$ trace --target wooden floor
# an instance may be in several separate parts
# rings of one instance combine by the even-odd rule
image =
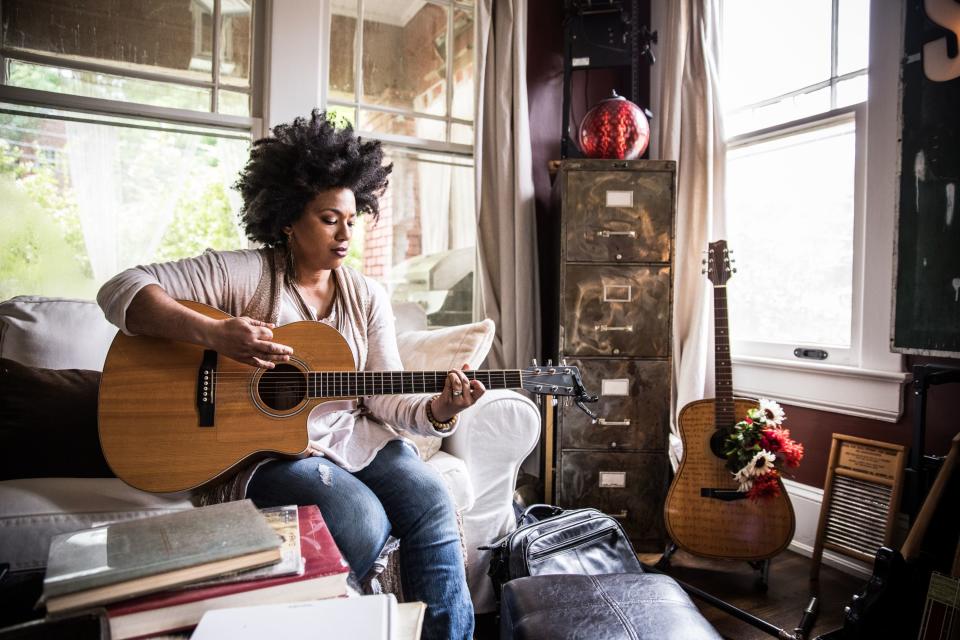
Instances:
[[[809,580],[810,559],[787,550],[771,561],[767,591],[758,589],[756,584],[758,573],[745,562],[707,560],[679,551],[672,557],[666,572],[678,580],[700,589],[774,625],[792,631],[796,627],[812,595],[818,595],[819,611],[812,633],[808,637],[813,638],[842,626],[843,607],[866,583],[866,577],[852,576],[825,565],[821,566],[818,590],[814,590]],[[759,640],[773,637],[704,602],[694,598],[702,613],[724,637],[737,640]]]
[[[819,613],[809,639],[842,626],[842,613],[844,605],[865,585],[866,578],[848,575],[825,565],[821,568],[818,594],[812,591],[809,581],[810,559],[792,552],[784,552],[772,560],[766,592],[756,587],[758,572],[744,562],[705,560],[678,550],[673,556],[665,572],[679,580],[704,591],[774,625],[792,632],[797,625],[812,594],[819,597]],[[759,640],[774,637],[704,602],[693,598],[703,614],[725,638],[732,640]],[[498,633],[492,615],[478,616],[475,640],[498,640]],[[660,556],[641,555],[643,563],[654,564]]]

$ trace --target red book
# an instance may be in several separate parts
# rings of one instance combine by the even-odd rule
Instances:
[[[205,612],[210,610],[259,604],[286,603],[343,596],[347,594],[347,579],[349,567],[339,551],[317,507],[313,506],[300,506],[298,512],[302,555],[304,559],[304,571],[302,575],[294,575],[168,591],[125,601],[107,607],[112,639],[121,640],[165,633],[191,628],[197,625]]]

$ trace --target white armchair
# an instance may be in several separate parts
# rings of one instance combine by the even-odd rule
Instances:
[[[514,527],[512,499],[516,479],[522,462],[537,444],[540,430],[538,410],[532,402],[514,391],[489,391],[472,409],[462,414],[457,432],[442,441],[440,450],[427,460],[443,474],[463,514],[464,531],[468,552],[468,580],[477,613],[493,611],[493,595],[486,573],[489,557],[475,548],[498,537]],[[0,563],[8,563],[12,572],[40,570],[45,566],[49,541],[56,534],[123,519],[142,517],[192,507],[185,494],[162,495],[143,493],[114,478],[77,478],[50,477],[0,480]],[[9,359],[31,367],[100,370],[114,332],[94,302],[22,296],[0,303],[0,358]],[[414,310],[397,308],[398,333],[423,331],[424,319]],[[42,455],[42,447],[51,444],[38,442],[38,450],[28,455]],[[400,339],[401,357],[407,362],[404,352],[405,341]]]

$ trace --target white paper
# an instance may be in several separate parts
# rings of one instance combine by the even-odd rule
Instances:
[[[374,595],[320,600],[287,604],[265,605],[214,610],[205,613],[190,640],[260,640],[264,638],[346,638],[350,640],[396,640],[397,604],[393,594]]]
[[[619,471],[617,472],[611,472],[599,471],[599,486],[602,488],[624,488],[626,480],[626,472]]]
[[[633,207],[633,191],[622,191],[610,190],[606,192],[606,207]]]
[[[605,397],[610,396],[629,396],[629,379],[603,379],[601,382],[601,395]]]

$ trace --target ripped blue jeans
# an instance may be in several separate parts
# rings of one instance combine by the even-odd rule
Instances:
[[[426,639],[470,639],[473,632],[473,609],[467,585],[455,506],[442,478],[434,469],[422,462],[412,447],[397,439],[388,443],[367,467],[351,474],[322,456],[290,461],[278,460],[262,466],[255,473],[248,487],[247,496],[259,507],[293,504],[318,506],[341,552],[359,579],[369,571],[390,534],[401,540],[400,559],[404,598],[409,601],[421,601],[427,604],[422,635]]]

